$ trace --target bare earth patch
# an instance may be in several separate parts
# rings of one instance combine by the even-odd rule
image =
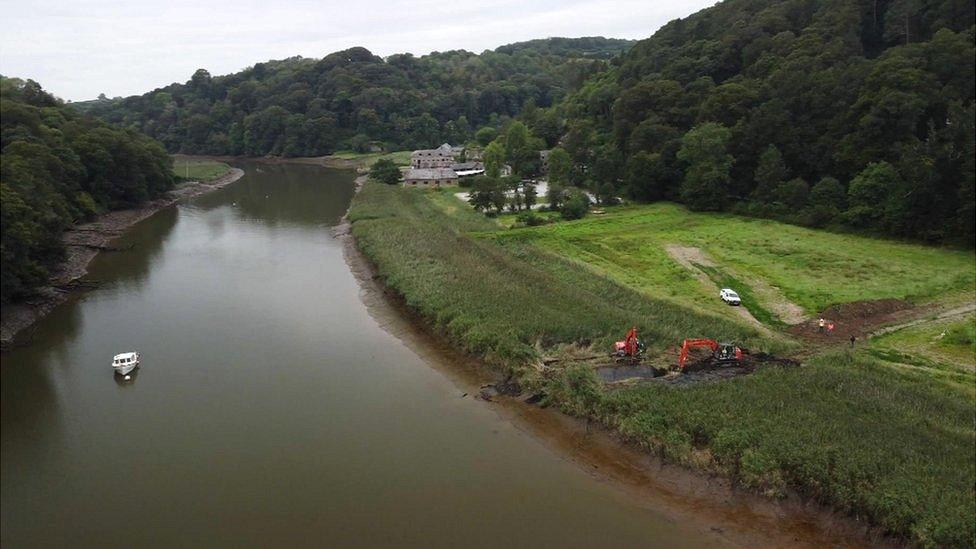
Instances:
[[[697,267],[696,264],[708,267],[716,267],[717,265],[697,247],[688,247],[673,245],[669,245],[664,248],[672,258],[691,272],[699,281],[708,286],[714,288],[717,295],[719,289],[712,281],[707,274]],[[744,307],[734,307],[735,312],[746,321],[767,333],[771,333],[768,328],[759,321]]]
[[[748,279],[755,293],[762,299],[762,304],[783,322],[790,325],[796,325],[805,322],[808,318],[808,316],[803,308],[789,300],[778,287],[771,285],[763,279],[757,277]]]

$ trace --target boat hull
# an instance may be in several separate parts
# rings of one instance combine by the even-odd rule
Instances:
[[[134,363],[122,365],[117,367],[113,366],[116,373],[123,376],[128,374],[139,366],[139,362],[134,362]]]

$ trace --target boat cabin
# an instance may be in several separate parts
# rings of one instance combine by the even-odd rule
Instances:
[[[129,364],[133,363],[137,361],[137,353],[133,352],[128,352],[120,354],[114,356],[113,361],[113,366],[118,367],[123,367]]]

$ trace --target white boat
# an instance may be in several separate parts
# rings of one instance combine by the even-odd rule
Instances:
[[[136,352],[126,352],[114,356],[112,366],[118,374],[123,375],[129,374],[133,370],[139,366],[140,360],[139,354]]]

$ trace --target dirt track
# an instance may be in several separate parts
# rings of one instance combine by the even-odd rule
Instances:
[[[785,323],[791,325],[800,324],[806,320],[807,316],[803,308],[792,302],[782,294],[779,288],[771,285],[757,277],[752,277],[750,281],[752,288],[761,299],[764,306]],[[687,269],[703,284],[710,288],[714,288],[716,295],[720,289],[705,272],[697,266],[710,267],[720,267],[698,247],[669,245],[664,248],[674,260]],[[752,324],[769,333],[769,329],[759,321],[744,307],[737,307],[736,312],[743,318]]]

